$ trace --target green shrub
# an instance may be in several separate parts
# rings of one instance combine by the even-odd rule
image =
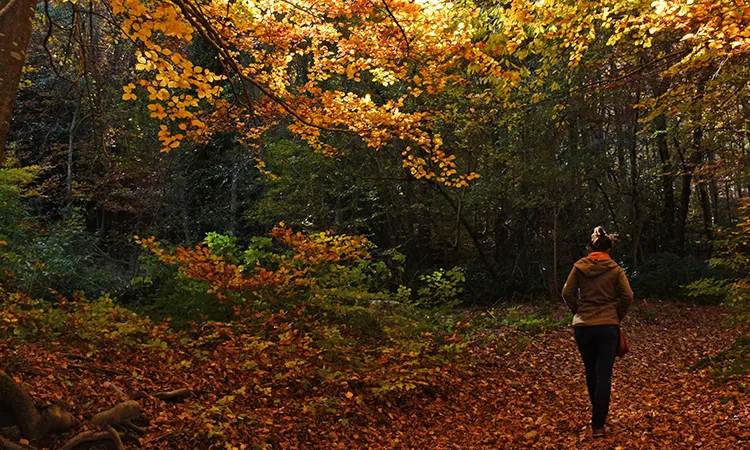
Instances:
[[[80,295],[72,300],[61,297],[53,301],[40,300],[21,293],[9,293],[0,289],[0,337],[26,340],[41,337],[47,341],[63,337],[67,340],[75,339],[92,344],[90,348],[106,348],[118,345],[127,345],[147,342],[149,333],[155,326],[150,320],[141,318],[136,313],[116,304],[107,294],[95,300],[88,300]]]
[[[74,209],[62,211],[65,218],[45,228],[43,219],[32,217],[23,205],[23,198],[35,195],[24,188],[38,172],[39,168],[31,167],[20,169],[0,168],[0,281],[7,286],[29,294],[34,297],[54,298],[53,292],[58,292],[71,297],[75,291],[83,291],[96,294],[113,291],[124,285],[127,280],[122,275],[126,270],[120,265],[97,249],[102,237],[85,230],[83,214]]]
[[[443,308],[448,309],[453,308],[461,303],[459,296],[463,291],[461,284],[465,282],[465,276],[463,270],[459,267],[455,267],[447,271],[441,268],[429,274],[420,276],[420,281],[422,285],[417,291],[417,297],[414,301],[414,305],[427,308]],[[408,292],[403,290],[398,294],[402,296]]]
[[[334,323],[348,323],[366,335],[381,336],[380,325],[369,319],[367,309],[373,303],[391,301],[391,295],[385,289],[391,278],[390,264],[398,268],[404,257],[396,252],[384,252],[381,259],[359,256],[347,257],[339,261],[330,261],[328,252],[337,245],[336,240],[323,233],[316,233],[307,238],[287,234],[280,227],[281,239],[264,236],[252,237],[244,248],[232,234],[208,233],[202,244],[211,256],[210,269],[198,276],[186,269],[191,263],[171,263],[150,252],[139,257],[138,275],[133,278],[125,299],[154,318],[172,318],[176,325],[185,325],[195,320],[229,321],[238,308],[244,310],[286,309],[300,303],[308,304],[322,314],[327,314]],[[239,285],[255,276],[267,276],[251,289],[238,288],[214,289],[215,283],[229,272],[236,275],[227,283]],[[375,250],[375,246],[365,241],[362,246],[363,255]],[[190,258],[201,258],[201,251],[190,250]]]
[[[525,313],[519,305],[508,309],[504,319],[505,325],[515,328],[521,331],[525,331],[535,333],[541,332],[544,328],[553,328],[561,325],[561,321],[555,321],[549,317],[545,317],[535,313]]]
[[[650,256],[647,261],[629,274],[631,285],[639,297],[660,298],[675,298],[687,295],[688,291],[685,287],[696,280],[717,275],[718,271],[702,261],[692,256],[682,257],[672,253],[659,253]]]
[[[701,296],[710,295],[722,299],[733,308],[732,323],[744,327],[744,335],[736,341],[732,348],[718,358],[718,363],[714,365],[714,370],[726,375],[744,374],[750,371],[750,273],[748,269],[750,265],[750,201],[746,201],[739,207],[740,219],[733,228],[717,230],[717,238],[714,242],[715,253],[710,262],[710,266],[725,269],[724,275],[701,279],[691,283],[688,287],[691,296]],[[716,362],[709,360],[709,364]]]

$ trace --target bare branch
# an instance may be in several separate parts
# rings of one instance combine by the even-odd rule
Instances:
[[[191,395],[192,392],[188,389],[184,388],[182,389],[178,389],[170,391],[166,391],[158,392],[151,394],[152,396],[161,400],[168,400],[177,399]]]

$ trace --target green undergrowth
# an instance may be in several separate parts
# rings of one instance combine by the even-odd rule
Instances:
[[[495,308],[478,313],[473,313],[470,322],[471,326],[475,331],[508,329],[529,334],[537,334],[550,329],[554,329],[566,326],[570,323],[570,316],[566,315],[562,317],[554,317],[546,308],[515,305],[517,306],[501,307]]]
[[[720,299],[731,308],[732,314],[728,324],[744,328],[745,332],[728,350],[718,357],[699,363],[704,366],[710,366],[713,373],[720,379],[728,379],[750,373],[750,273],[748,269],[750,265],[750,200],[744,200],[738,209],[739,216],[733,227],[717,229],[717,236],[714,242],[714,254],[708,265],[724,270],[724,275],[704,278],[691,283],[687,288],[691,297],[711,297]]]
[[[731,347],[717,356],[703,358],[696,363],[692,368],[694,370],[709,368],[713,376],[720,382],[728,382],[741,379],[750,373],[750,335],[745,335],[735,341]]]

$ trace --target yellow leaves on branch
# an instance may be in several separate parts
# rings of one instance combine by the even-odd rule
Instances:
[[[575,88],[577,72],[589,76],[604,67],[632,66],[632,62],[618,55],[630,55],[637,51],[649,52],[643,60],[659,62],[663,77],[681,77],[712,65],[719,68],[727,64],[732,65],[733,59],[750,51],[750,0],[649,0],[642,2],[619,0],[576,0],[564,2],[555,1],[515,0],[506,5],[488,8],[483,14],[485,22],[495,25],[495,31],[487,31],[485,64],[489,67],[484,78],[508,109],[517,106],[507,99],[530,98],[535,102],[548,97],[543,91],[557,91],[570,83]],[[605,47],[621,47],[610,51]],[[607,42],[603,49],[600,41]],[[682,59],[671,57],[679,54]],[[618,63],[612,63],[613,56]]]
[[[152,2],[145,0],[110,0],[113,12],[122,19],[122,35],[137,44],[136,67],[142,78],[124,88],[123,100],[136,100],[142,93],[152,118],[163,122],[158,136],[164,152],[176,148],[186,139],[206,139],[210,133],[226,127],[227,120],[243,136],[239,139],[251,147],[261,131],[283,124],[320,152],[333,153],[325,141],[326,130],[343,130],[359,136],[373,149],[379,149],[400,139],[425,156],[404,162],[416,177],[433,179],[448,184],[463,185],[475,175],[459,176],[455,161],[446,159],[441,140],[431,131],[433,111],[423,109],[424,101],[409,101],[422,96],[442,93],[451,86],[467,83],[463,68],[469,65],[482,68],[487,55],[472,41],[474,12],[456,9],[434,0],[389,0],[386,5],[368,0],[306,2],[299,0],[255,0],[244,2],[216,0],[201,4],[199,16],[185,17],[184,3]],[[188,49],[197,34],[206,39],[205,30],[210,30],[209,44],[220,47],[218,60],[230,78],[192,64]],[[260,87],[270,96],[245,95],[246,109],[221,106],[224,100],[243,95],[249,83]],[[330,85],[341,85],[342,80],[362,84],[350,92],[331,90]],[[373,83],[394,90],[383,97],[369,96]]]
[[[196,66],[179,52],[185,50],[193,38],[193,30],[178,9],[168,3],[155,4],[136,0],[111,0],[112,11],[123,18],[121,28],[123,36],[139,45],[142,49],[136,50],[136,71],[149,73],[149,77],[138,80],[138,85],[144,90],[150,102],[147,106],[151,117],[161,121],[168,119],[171,125],[161,125],[158,136],[164,152],[178,147],[187,135],[199,140],[207,135],[207,126],[201,119],[204,107],[209,107],[222,92],[222,88],[217,82],[224,80],[224,76],[216,74],[207,68]],[[123,100],[137,100],[136,84],[130,83],[124,87]],[[180,130],[173,134],[171,128]],[[199,100],[206,100],[202,106]]]
[[[225,77],[214,73],[208,69],[197,66],[182,56],[158,45],[150,44],[151,50],[136,51],[136,70],[156,73],[151,80],[139,80],[139,84],[144,87],[150,102],[147,106],[151,117],[160,120],[169,119],[179,130],[188,132],[197,139],[207,133],[207,125],[197,116],[202,112],[200,100],[205,100],[209,106],[222,93],[222,87],[213,83],[225,79]],[[159,134],[159,139],[162,143],[162,151],[168,151],[179,146],[186,135],[180,133],[172,135],[166,125],[162,125]],[[137,98],[133,92],[135,85],[131,83],[124,87],[123,100],[133,100]],[[186,91],[195,93],[196,95],[185,93]]]
[[[724,0],[720,1],[698,0],[655,0],[652,4],[653,12],[648,19],[653,22],[652,32],[658,32],[664,30],[674,30],[683,34],[682,40],[697,48],[707,49],[720,57],[731,57],[750,51],[750,0]],[[697,56],[697,52],[693,52],[693,56]]]

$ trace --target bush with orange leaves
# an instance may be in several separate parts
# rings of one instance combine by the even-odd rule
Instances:
[[[371,260],[370,250],[375,247],[362,236],[335,235],[331,232],[307,234],[293,231],[282,223],[271,231],[269,238],[254,238],[246,250],[238,249],[234,236],[209,233],[205,241],[193,247],[177,247],[171,251],[165,250],[153,237],[145,238],[136,237],[136,242],[156,256],[160,262],[177,267],[180,278],[207,283],[207,293],[215,294],[220,302],[230,302],[238,315],[252,310],[254,306],[283,305],[295,300],[313,301],[322,298],[330,289],[356,291],[360,301],[384,294],[370,292],[376,280],[388,276],[386,264]]]

